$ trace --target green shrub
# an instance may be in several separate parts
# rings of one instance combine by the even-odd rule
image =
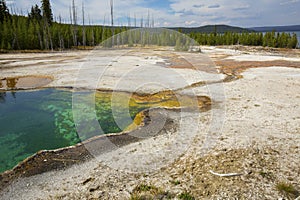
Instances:
[[[285,182],[281,182],[277,184],[276,185],[276,189],[281,193],[285,195],[290,198],[297,198],[300,194],[293,185]]]
[[[181,193],[179,196],[180,199],[187,200],[195,200],[195,199],[192,195],[187,192],[183,192],[185,193]]]

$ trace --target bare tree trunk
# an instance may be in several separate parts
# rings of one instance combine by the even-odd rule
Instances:
[[[92,30],[92,45],[95,46],[95,41],[94,30]]]
[[[92,28],[91,34],[92,38],[91,36],[92,42],[91,40],[89,44],[93,46],[95,46],[95,42],[94,33],[94,29]],[[89,24],[91,27],[91,22],[90,15],[88,15],[89,17]]]
[[[41,30],[36,31],[38,32],[38,36],[40,44],[41,51],[43,48],[43,42],[42,37],[40,31]],[[39,28],[40,28],[40,27],[39,26]]]
[[[127,18],[128,22],[128,27],[131,27],[131,19],[130,12]]]
[[[150,28],[150,13],[148,8],[148,12],[147,23],[147,28]]]
[[[20,48],[18,40],[17,33],[18,32],[15,32],[13,33],[14,37],[11,47],[12,45],[13,50],[14,49],[16,45],[19,50]]]
[[[141,26],[140,24],[141,28],[143,28],[143,22],[144,24],[143,20],[143,16],[142,15],[141,22]]]
[[[102,29],[102,41],[100,42],[104,42],[105,38],[106,40],[105,36],[105,32],[107,30],[105,30],[106,16],[104,14],[104,17]]]
[[[141,30],[140,33],[140,38],[141,36],[140,40],[141,46],[143,43],[143,30]],[[143,16],[142,15],[141,22],[141,28],[143,28],[143,22],[144,24],[143,20]]]
[[[77,25],[77,16],[75,2],[74,0],[72,2],[72,9],[73,13],[72,11],[73,17],[74,26],[75,25]]]
[[[49,43],[47,31],[47,28],[44,24],[44,29],[43,33],[44,37],[44,46],[46,50],[49,50]]]
[[[75,41],[74,30],[73,23],[72,8],[72,6],[69,7],[70,20],[71,26],[70,25],[73,42],[74,45]],[[69,46],[70,48],[70,43]]]
[[[69,9],[70,17],[70,24],[73,25],[73,21],[72,12],[71,5]]]
[[[84,6],[84,2],[82,2],[82,26],[83,24],[82,33],[83,37],[82,40],[84,48],[85,48],[86,44],[86,39],[85,24],[85,15]]]
[[[62,39],[60,32],[59,35],[59,46],[60,50],[63,50],[64,46],[63,48],[63,37]]]
[[[135,27],[133,28],[137,28],[137,23],[136,14],[134,14],[134,25]],[[137,40],[136,31],[134,31],[134,44],[136,45],[137,44]]]
[[[61,33],[59,30],[59,36],[58,34],[59,40],[59,49],[62,50],[63,48],[63,36],[62,38]],[[62,19],[60,14],[59,16],[59,21],[60,25],[62,23]]]
[[[77,17],[76,8],[74,0],[72,0],[72,11],[71,15],[73,19],[70,21],[73,21],[73,40],[74,46],[78,46],[77,33]]]
[[[48,34],[50,45],[51,50],[53,51],[53,43],[51,34],[49,25],[47,25]]]
[[[152,28],[154,28],[155,24],[154,17],[152,13]]]
[[[114,7],[113,0],[110,0],[111,15],[111,19],[112,33],[112,48],[114,45]]]

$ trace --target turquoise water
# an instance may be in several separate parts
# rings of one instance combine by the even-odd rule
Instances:
[[[95,136],[110,133],[117,133],[123,130],[133,130],[142,120],[141,115],[135,116],[143,110],[152,107],[170,107],[168,108],[191,107],[194,111],[200,104],[193,97],[185,96],[180,96],[180,103],[175,94],[170,91],[165,91],[157,94],[141,96],[122,92],[97,92],[81,91],[73,92],[70,90],[49,89],[11,92],[0,92],[0,173],[6,170],[11,169],[21,161],[37,152],[41,150],[50,150],[70,146]]]
[[[72,103],[72,92],[67,90],[47,89],[42,90],[32,91],[4,92],[0,92],[0,172],[13,168],[16,164],[40,150],[50,150],[73,145],[81,141],[100,134],[107,133],[114,133],[122,131],[115,122],[116,117],[114,118],[112,114],[111,103],[111,94],[103,92],[96,95],[90,92],[82,92],[79,98],[83,98],[80,104],[81,110],[86,110],[86,112],[82,113],[76,123],[83,123],[80,138],[77,133],[73,118]],[[132,123],[132,120],[137,113],[150,106],[144,104],[140,105],[136,104],[131,100],[130,107],[127,101],[123,100],[130,97],[126,94],[120,94],[117,112],[118,121],[121,121],[122,127],[125,127]],[[97,101],[93,108],[96,112],[97,119],[102,128],[103,132],[99,133],[96,128],[88,124],[94,116],[87,102],[93,98]],[[122,118],[128,110],[128,106],[130,113],[131,119]]]

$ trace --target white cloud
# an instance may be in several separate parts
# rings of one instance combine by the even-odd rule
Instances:
[[[281,2],[280,5],[294,4],[295,3],[299,2],[299,0],[291,0],[289,1]]]
[[[163,25],[165,26],[169,26],[172,25],[168,22],[164,22]]]
[[[6,5],[9,6],[13,4],[14,4],[14,0],[8,0],[7,2],[6,0]]]
[[[266,25],[274,25],[299,24],[300,12],[299,0],[290,0],[286,1],[280,0],[229,0],[168,0],[170,3],[169,7],[160,7],[156,5],[151,6],[151,2],[158,2],[153,0],[114,0],[115,8],[115,24],[120,25],[127,25],[127,17],[131,15],[131,24],[133,24],[133,19],[135,15],[139,24],[142,17],[145,23],[149,11],[154,18],[156,25],[163,26],[198,26],[206,24],[226,24],[246,27]],[[107,25],[110,20],[109,0],[84,0],[85,7],[86,19],[90,18],[91,22],[98,24],[102,24],[105,19]],[[61,15],[65,22],[69,22],[69,8],[72,0],[51,0],[52,8],[54,16]],[[14,5],[17,9],[22,9],[25,14],[30,9],[31,5],[36,3],[40,5],[40,0],[16,0],[12,4],[13,0],[8,0],[10,6]],[[79,24],[81,17],[81,10],[82,0],[75,0],[77,7],[79,19]]]
[[[185,25],[189,26],[197,24],[197,22],[193,20],[191,21],[187,21],[186,20]]]

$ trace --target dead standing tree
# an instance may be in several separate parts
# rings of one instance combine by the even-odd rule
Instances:
[[[58,34],[59,40],[59,44],[60,50],[64,49],[64,38],[62,36],[61,29]],[[59,16],[59,24],[62,24],[62,19],[60,13]]]
[[[114,44],[114,7],[113,0],[110,0],[110,4],[111,16],[111,25],[112,27],[111,26],[112,30],[112,47]]]
[[[134,31],[134,43],[136,46],[137,42],[137,31]],[[136,14],[134,14],[134,26],[135,30],[137,27],[137,23]]]
[[[77,17],[76,8],[74,0],[72,0],[72,4],[70,8],[70,13],[71,29],[73,30],[71,30],[73,38],[73,44],[74,46],[78,46],[77,31]]]
[[[82,37],[83,35],[82,42],[84,44],[82,44],[84,47],[85,49],[86,43],[86,38],[85,23],[85,13],[84,6],[84,2],[82,2],[82,26],[83,24],[82,31]]]
[[[90,40],[89,45],[94,46],[95,46],[95,39],[94,32],[94,28],[93,27],[91,31],[90,35],[91,33],[90,37],[91,41]],[[91,28],[91,22],[90,15],[88,15],[89,17],[89,25]]]
[[[103,42],[107,39],[106,36],[106,26],[105,28],[106,24],[105,26],[106,22],[106,16],[105,14],[103,20],[102,33],[102,42]]]
[[[50,26],[52,25],[53,17],[50,2],[49,0],[42,0],[42,13],[44,25],[44,41],[45,45],[44,45],[46,49],[50,49],[53,50],[53,43],[50,30]]]

